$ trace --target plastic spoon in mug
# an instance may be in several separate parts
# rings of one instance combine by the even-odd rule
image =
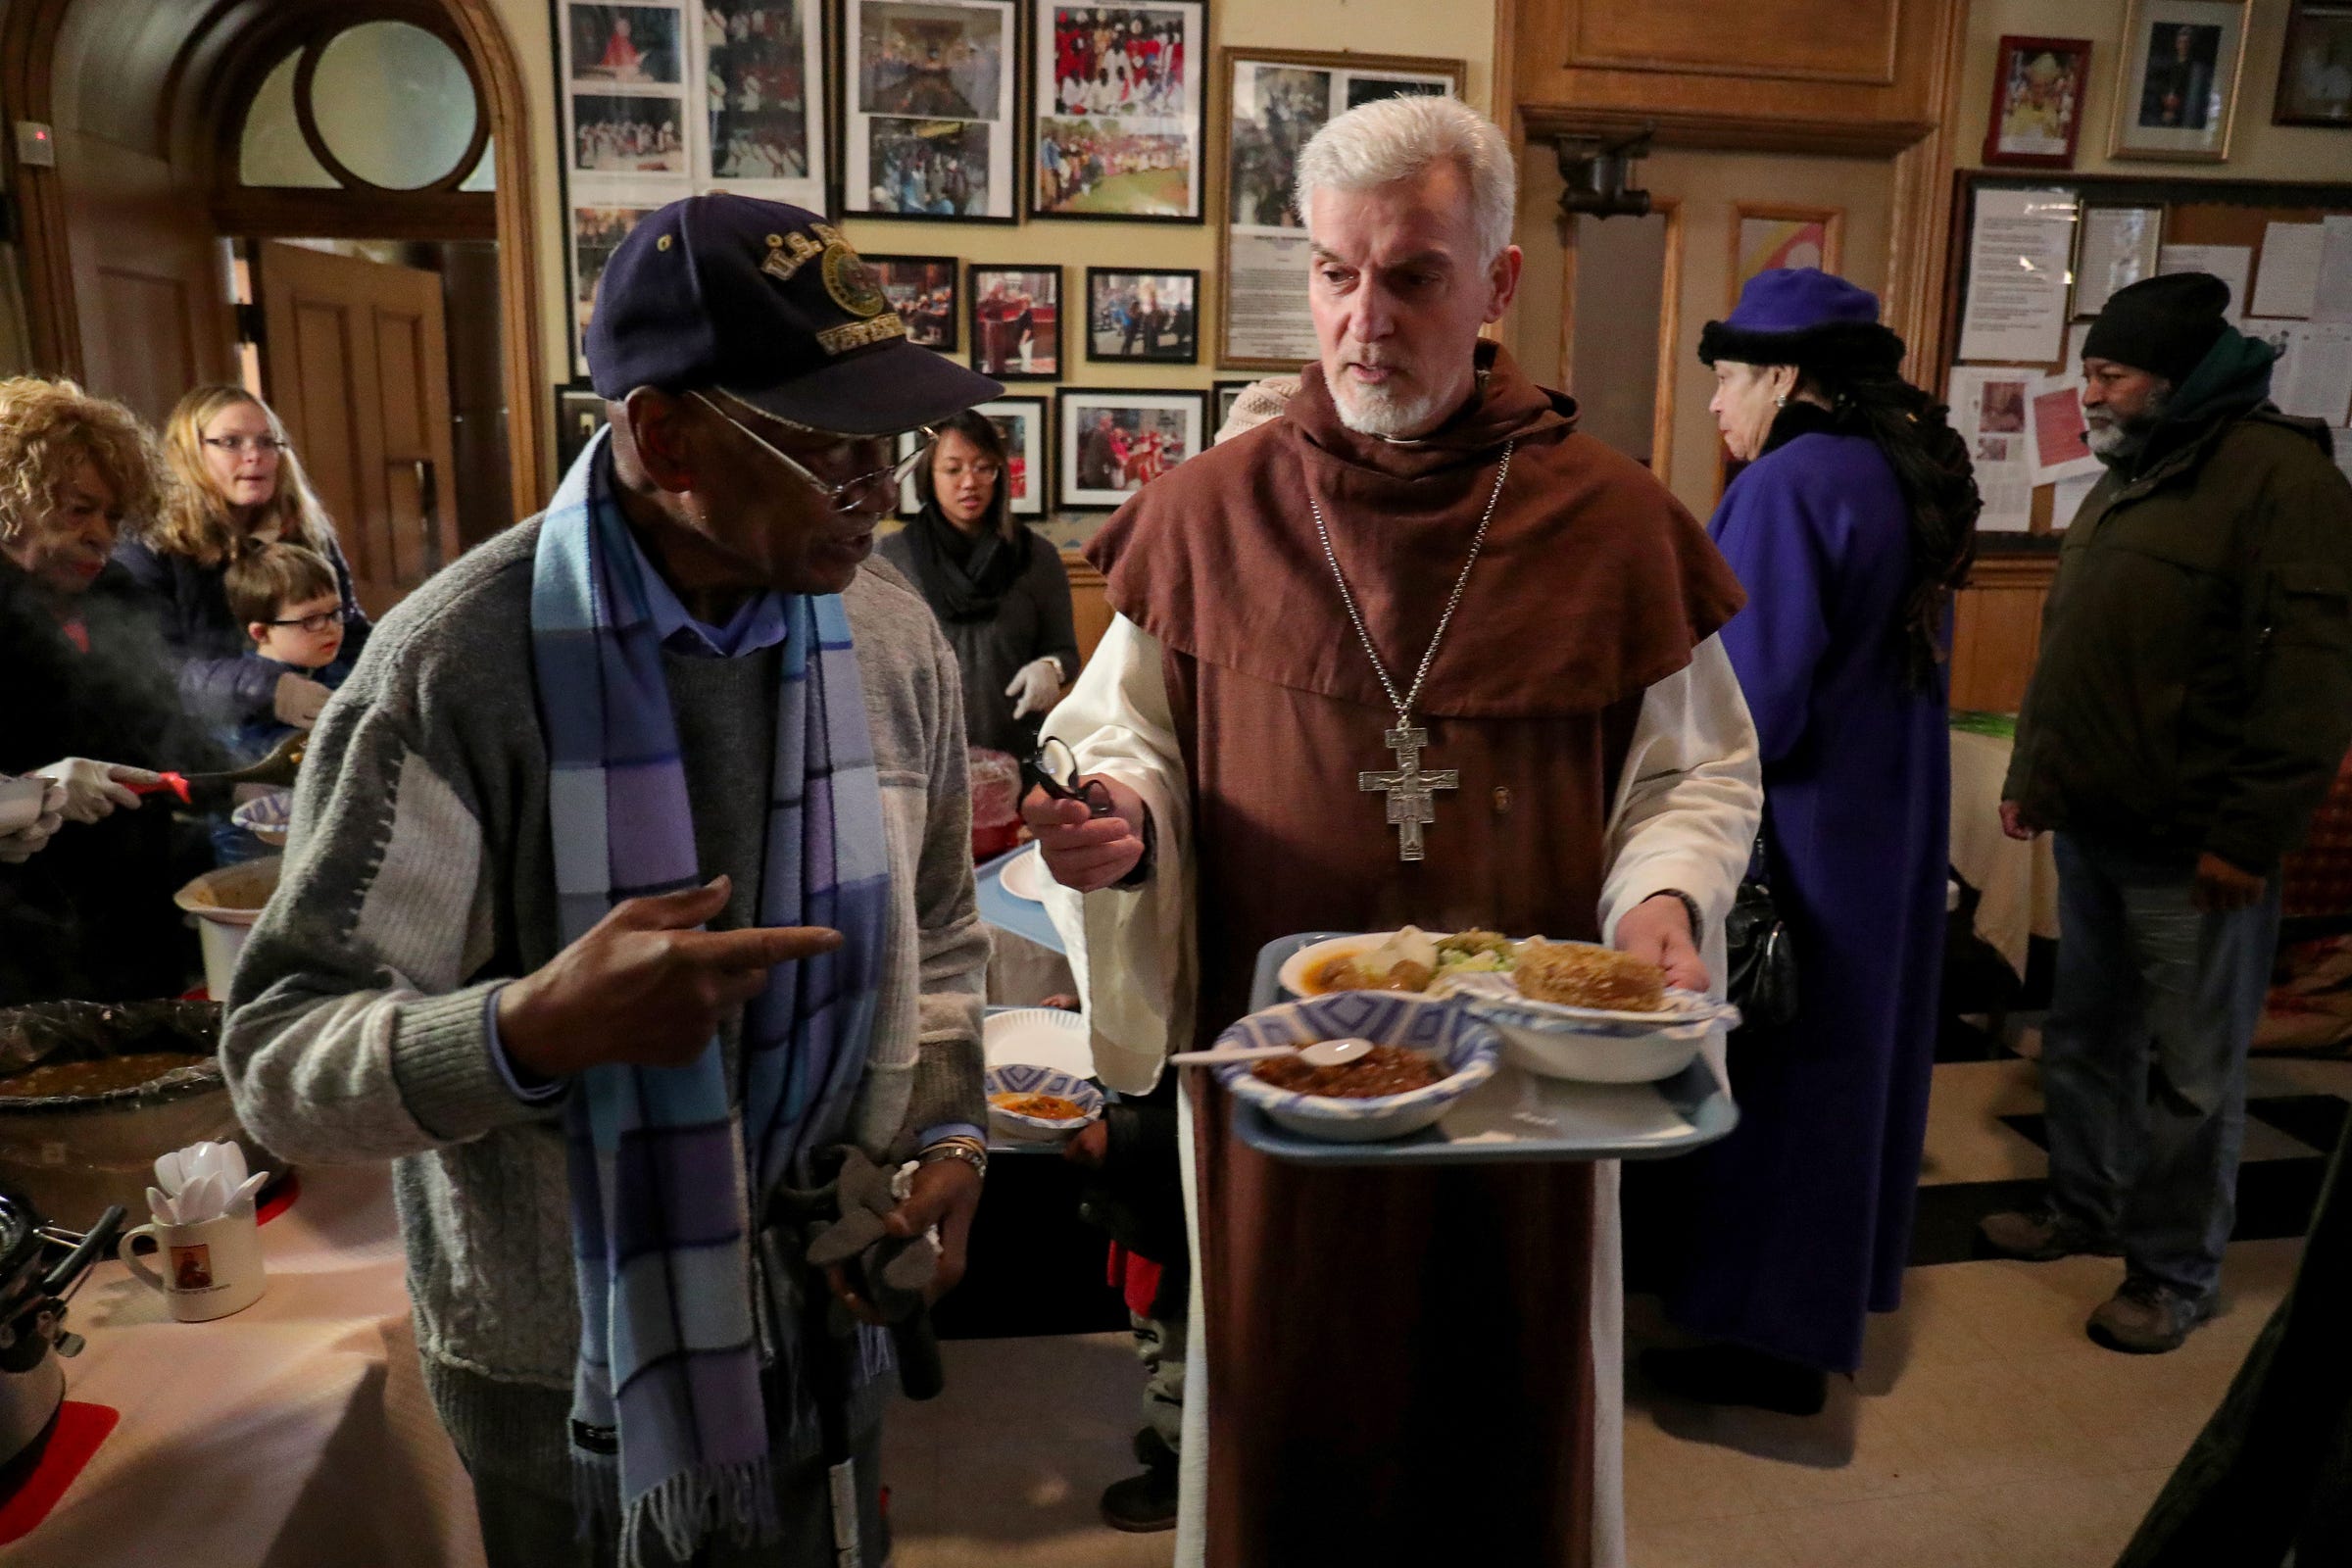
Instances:
[[[1341,1066],[1366,1055],[1373,1048],[1372,1042],[1357,1037],[1310,1044],[1302,1047],[1221,1048],[1207,1051],[1176,1054],[1169,1058],[1173,1062],[1190,1065],[1212,1065],[1296,1055],[1311,1067]]]
[[[174,1225],[178,1223],[177,1212],[171,1198],[158,1187],[150,1186],[145,1190],[153,1221],[160,1225]]]
[[[250,1208],[260,1189],[267,1183],[270,1174],[266,1171],[251,1174],[237,1186],[224,1206],[224,1212],[234,1212],[242,1206]]]

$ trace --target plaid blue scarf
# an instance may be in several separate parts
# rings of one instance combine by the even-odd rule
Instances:
[[[693,1064],[670,1070],[608,1064],[580,1073],[566,1105],[574,1255],[583,1327],[571,1415],[585,1506],[594,1516],[617,1512],[624,1562],[638,1561],[649,1525],[680,1561],[719,1530],[744,1543],[772,1540],[777,1526],[751,1275],[757,1202],[813,1151],[842,1139],[869,1049],[890,884],[878,782],[847,613],[838,596],[789,601],[759,920],[766,926],[829,925],[846,938],[836,955],[779,967],[747,1009],[733,1084],[715,1037]],[[684,767],[637,552],[611,490],[602,434],[570,470],[545,515],[535,557],[530,620],[539,704],[551,756],[550,811],[564,938],[575,941],[621,900],[701,885]],[[583,1447],[582,1428],[615,1432],[617,1454]]]

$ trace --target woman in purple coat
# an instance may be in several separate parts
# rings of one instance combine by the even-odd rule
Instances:
[[[1719,378],[1711,408],[1733,458],[1745,461],[1709,528],[1750,598],[1722,635],[1758,727],[1766,794],[1764,836],[1770,883],[1798,959],[1798,1017],[1782,1029],[1744,1028],[1730,1043],[1729,1069],[1741,1119],[1733,1136],[1696,1158],[1693,1233],[1667,1312],[1705,1344],[1644,1356],[1651,1381],[1683,1396],[1810,1415],[1825,1402],[1827,1375],[1857,1369],[1866,1313],[1897,1307],[1914,1209],[1936,1038],[1946,897],[1949,794],[1946,669],[1949,596],[1968,570],[1980,504],[1965,448],[1933,399],[1897,375],[1904,349],[1867,291],[1812,269],[1765,271],[1748,283],[1729,320],[1706,324],[1699,353]]]

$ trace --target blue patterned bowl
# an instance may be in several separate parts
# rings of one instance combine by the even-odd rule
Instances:
[[[1664,1012],[1640,1013],[1579,1007],[1522,997],[1509,974],[1461,974],[1441,984],[1441,992],[1498,1030],[1506,1062],[1542,1076],[1599,1083],[1643,1083],[1676,1076],[1697,1057],[1711,1033],[1739,1025],[1739,1009],[1727,1002],[1677,988],[1668,988]]]
[[[293,795],[292,790],[273,790],[236,807],[230,815],[233,824],[250,832],[267,845],[277,848],[285,847],[292,814]]]
[[[1279,1125],[1305,1136],[1339,1142],[1368,1142],[1401,1137],[1434,1125],[1458,1099],[1494,1074],[1500,1044],[1496,1031],[1462,1008],[1417,996],[1376,992],[1344,992],[1275,1006],[1243,1018],[1218,1037],[1218,1048],[1298,1045],[1353,1037],[1413,1050],[1436,1057],[1449,1075],[1430,1086],[1400,1095],[1364,1099],[1313,1096],[1278,1088],[1255,1077],[1248,1061],[1215,1068],[1220,1082],[1238,1098],[1255,1106]]]
[[[992,1128],[1004,1137],[1019,1140],[1060,1139],[1069,1136],[1101,1116],[1104,1100],[1098,1085],[1056,1069],[1029,1064],[1005,1063],[986,1070],[984,1086],[990,1100],[989,1114]],[[1084,1108],[1083,1116],[1058,1120],[1014,1113],[996,1104],[994,1097],[1000,1094],[1048,1094],[1070,1100]]]

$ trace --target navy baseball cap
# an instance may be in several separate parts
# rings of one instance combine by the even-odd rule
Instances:
[[[786,204],[715,192],[673,202],[641,220],[612,253],[600,280],[585,344],[594,389],[612,402],[643,385],[673,392],[717,388],[792,423],[852,436],[887,435],[937,422],[1004,393],[1003,385],[910,340],[872,270],[821,216]]]

